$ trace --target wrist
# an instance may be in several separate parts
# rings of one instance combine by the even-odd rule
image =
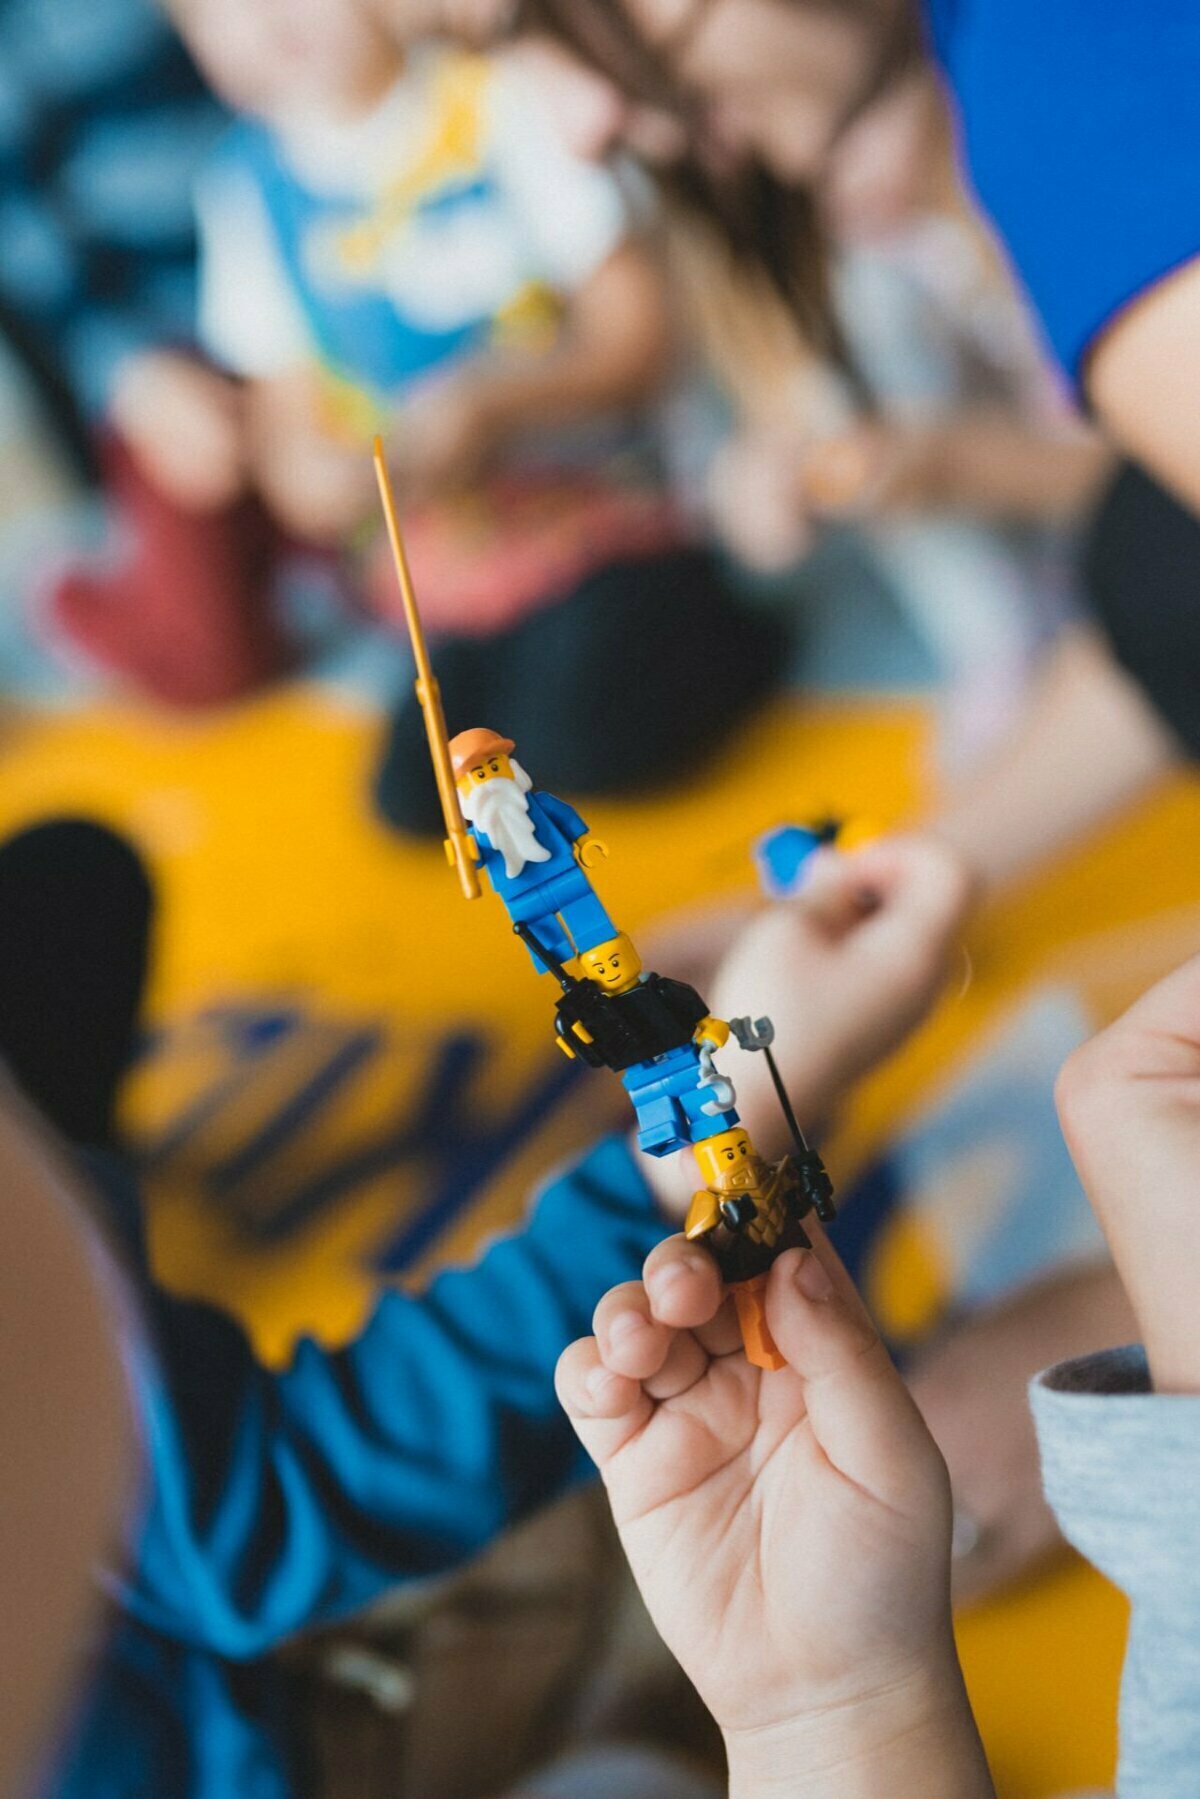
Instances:
[[[764,1727],[724,1731],[731,1799],[837,1799],[994,1799],[994,1789],[953,1648],[945,1655],[865,1695],[845,1700]]]

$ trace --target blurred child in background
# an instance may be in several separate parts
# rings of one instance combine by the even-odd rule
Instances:
[[[709,471],[709,498],[719,533],[746,567],[772,576],[797,567],[830,526],[853,526],[870,560],[939,663],[945,763],[956,774],[1006,727],[1016,711],[1034,653],[1061,621],[1071,601],[1072,537],[1113,459],[1072,412],[1049,370],[1016,294],[955,184],[943,99],[929,71],[918,67],[846,131],[831,153],[824,204],[834,248],[831,279],[845,362],[806,353],[777,298],[745,273],[725,274],[710,249],[708,280],[690,283],[710,359],[737,412],[736,427]]]
[[[807,1799],[991,1799],[993,1788],[957,1664],[949,1605],[951,1514],[949,1481],[934,1444],[830,1245],[816,1227],[814,1250],[788,1252],[772,1270],[766,1305],[787,1369],[761,1376],[741,1357],[736,1323],[714,1273],[681,1237],[657,1246],[639,1284],[610,1293],[596,1310],[595,1337],[573,1345],[560,1363],[559,1388],[583,1441],[600,1464],[624,1545],[653,1615],[723,1729],[735,1799],[803,1791]],[[1193,961],[1157,985],[1111,1028],[1072,1055],[1059,1081],[1059,1109],[1073,1155],[1130,1295],[1145,1346],[1089,1355],[1043,1373],[1032,1390],[1048,1493],[1068,1537],[1129,1595],[1133,1608],[1121,1703],[1120,1799],[1191,1799],[1200,1755],[1195,1497],[1200,1448],[1200,1339],[1195,1302],[1200,1246],[1193,1195],[1200,1152],[1200,962]]]
[[[189,456],[196,489],[178,527],[219,550],[199,557],[195,583],[150,532],[117,576],[79,574],[59,591],[59,613],[79,640],[168,698],[187,697],[191,639],[207,618],[216,662],[228,654],[228,695],[254,683],[240,650],[260,629],[227,631],[233,577],[239,617],[264,620],[273,565],[262,546],[238,559],[248,507],[299,542],[344,555],[377,522],[368,440],[376,428],[386,435],[401,490],[414,573],[428,622],[444,638],[438,666],[449,713],[465,717],[489,709],[528,739],[543,779],[579,792],[656,781],[696,748],[684,725],[693,685],[711,655],[733,656],[745,704],[768,684],[776,634],[742,615],[671,501],[655,447],[654,411],[672,362],[665,281],[630,196],[612,172],[566,151],[519,59],[489,60],[425,38],[423,14],[398,15],[387,30],[365,6],[180,0],[173,17],[218,93],[243,114],[198,184],[201,260],[200,339],[213,367],[193,370],[208,416],[187,443],[158,441],[155,422],[164,367],[144,367],[125,426],[153,485]],[[409,826],[435,823],[415,705],[399,713],[379,785],[386,815]],[[379,610],[392,610],[390,571],[380,565],[365,580]]]

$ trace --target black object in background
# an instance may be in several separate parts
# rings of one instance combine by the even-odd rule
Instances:
[[[1200,759],[1200,520],[1133,463],[1122,466],[1098,507],[1084,552],[1085,589],[1091,606],[1109,638],[1117,659],[1138,683],[1191,757]]]
[[[111,1144],[118,1086],[136,1048],[140,1007],[147,969],[153,898],[149,877],[133,847],[109,829],[81,818],[43,822],[0,844],[0,1056],[27,1097],[69,1141],[83,1145]]]
[[[735,596],[715,555],[700,547],[610,565],[585,579],[570,597],[532,613],[509,631],[488,638],[443,640],[431,650],[449,732],[485,725],[515,739],[517,757],[538,788],[578,798],[616,796],[693,781],[697,773],[787,677],[789,634],[776,616]],[[376,781],[376,801],[387,823],[413,834],[442,835],[443,826],[419,705],[410,693],[393,718]]]

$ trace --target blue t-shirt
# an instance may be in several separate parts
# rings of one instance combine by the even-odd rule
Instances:
[[[964,160],[982,206],[995,222],[1057,358],[1072,379],[1081,382],[1087,352],[1106,324],[1129,302],[1200,251],[1200,7],[1195,0],[926,0],[933,45],[956,102]]]
[[[632,1278],[668,1228],[625,1141],[613,1136],[551,1180],[521,1228],[494,1241],[472,1267],[446,1267],[418,1294],[385,1288],[356,1340],[333,1352],[306,1338],[282,1373],[261,1367],[242,1328],[214,1307],[174,1297],[154,1280],[147,1266],[132,1175],[106,1158],[92,1166],[105,1216],[126,1252],[141,1319],[126,1350],[144,1457],[144,1498],[123,1576],[109,1580],[118,1615],[92,1690],[41,1789],[45,1799],[291,1799],[303,1789],[297,1724],[269,1652],[302,1631],[348,1616],[396,1584],[447,1570],[473,1555],[512,1523],[592,1472],[554,1393],[554,1365],[565,1344],[588,1330],[595,1305],[608,1286]]]

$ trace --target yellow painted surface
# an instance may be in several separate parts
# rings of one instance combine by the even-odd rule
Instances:
[[[128,1132],[152,1159],[147,1199],[156,1269],[171,1287],[220,1301],[243,1317],[267,1359],[282,1360],[305,1331],[333,1344],[355,1329],[377,1286],[372,1256],[417,1203],[432,1174],[422,1155],[362,1156],[417,1105],[451,1021],[479,1047],[462,1080],[471,1118],[502,1122],[560,1059],[549,1038],[548,1003],[496,900],[461,901],[437,845],[402,844],[374,821],[367,796],[381,728],[378,718],[319,689],[295,686],[247,706],[186,724],[127,707],[29,717],[0,743],[0,833],[50,815],[86,813],[128,833],[150,865],[160,905],[148,1018],[152,1045],[123,1100]],[[1200,794],[1180,783],[1137,817],[985,917],[971,939],[972,978],[893,1063],[863,1087],[829,1152],[842,1181],[891,1128],[938,1090],[962,1051],[1033,976],[1070,981],[1099,1021],[1200,939],[1200,859],[1178,849],[1200,841]],[[863,703],[782,708],[752,728],[733,752],[687,791],[643,802],[583,808],[613,852],[596,877],[613,913],[635,933],[659,914],[749,888],[748,840],[772,824],[830,807],[889,823],[920,806],[925,728],[915,708]],[[1034,1799],[1108,1776],[1122,1619],[1118,1601],[1091,1572],[1072,1565],[962,1623],[963,1656],[1005,1799]],[[406,1278],[471,1258],[487,1235],[516,1218],[535,1179],[595,1130],[612,1093],[583,1082],[575,1099],[551,1107]],[[916,1320],[935,1300],[940,1274],[920,1242],[893,1241],[877,1277]],[[277,1009],[299,1023],[244,1062],[230,1060],[228,1019]],[[351,1073],[310,1108],[295,1102],[343,1054]],[[342,1169],[336,1205],[320,1203],[322,1169]],[[271,1125],[292,1107],[290,1128],[272,1137]],[[225,1171],[217,1204],[212,1170]]]

